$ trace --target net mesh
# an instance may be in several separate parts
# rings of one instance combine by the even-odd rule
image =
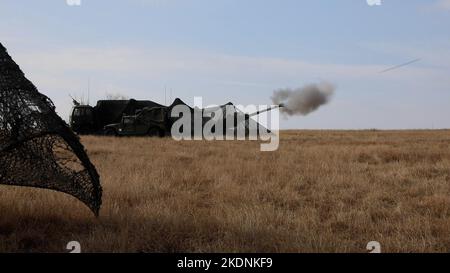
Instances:
[[[97,171],[91,162],[78,138],[61,118],[56,114],[54,105],[50,99],[39,92],[31,82],[27,80],[17,64],[11,58],[0,42],[0,184],[41,188],[54,190],[74,196],[85,204],[97,215],[100,209],[102,192]]]

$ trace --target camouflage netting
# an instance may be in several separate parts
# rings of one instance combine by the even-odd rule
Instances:
[[[100,208],[102,191],[97,171],[90,161],[83,147],[78,138],[61,118],[56,114],[54,105],[50,99],[39,92],[31,82],[27,80],[17,64],[11,58],[0,42],[0,184],[41,188],[54,190],[70,194],[85,203],[97,216]]]

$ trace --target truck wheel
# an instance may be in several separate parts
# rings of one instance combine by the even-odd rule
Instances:
[[[82,127],[79,127],[77,131],[79,135],[88,135],[89,131],[89,128],[85,126],[80,126]]]
[[[116,134],[115,130],[111,129],[107,129],[104,133],[105,136],[117,136],[117,132]]]
[[[151,127],[148,132],[148,136],[153,137],[162,137],[163,135],[160,129],[156,127]]]

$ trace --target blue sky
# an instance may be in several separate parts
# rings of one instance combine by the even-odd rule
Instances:
[[[105,97],[106,93],[121,94],[140,99],[150,99],[163,103],[169,100],[171,89],[172,98],[179,97],[192,105],[194,96],[202,96],[206,104],[220,104],[231,101],[237,104],[270,104],[273,90],[286,87],[298,87],[309,83],[329,81],[338,87],[332,102],[309,116],[291,118],[281,121],[282,128],[339,129],[450,128],[450,0],[383,0],[381,6],[368,6],[365,0],[317,0],[311,1],[285,0],[82,0],[81,6],[68,6],[65,0],[0,0],[0,40],[41,92],[46,94],[54,101],[61,116],[67,119],[71,108],[71,100],[68,95],[87,96],[87,83],[90,78],[91,102]],[[378,71],[418,58],[422,61],[381,75]],[[164,89],[168,90],[165,100]]]

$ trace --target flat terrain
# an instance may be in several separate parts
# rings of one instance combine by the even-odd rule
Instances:
[[[101,176],[104,195],[101,215],[98,220],[80,202],[66,195],[49,191],[6,186],[0,186],[0,252],[37,251],[64,252],[67,242],[74,240],[79,241],[84,252],[346,252],[364,252],[368,241],[380,241],[383,252],[450,252],[450,131],[283,131],[279,152],[260,153],[258,142],[176,142],[171,139],[82,137],[82,141]]]

